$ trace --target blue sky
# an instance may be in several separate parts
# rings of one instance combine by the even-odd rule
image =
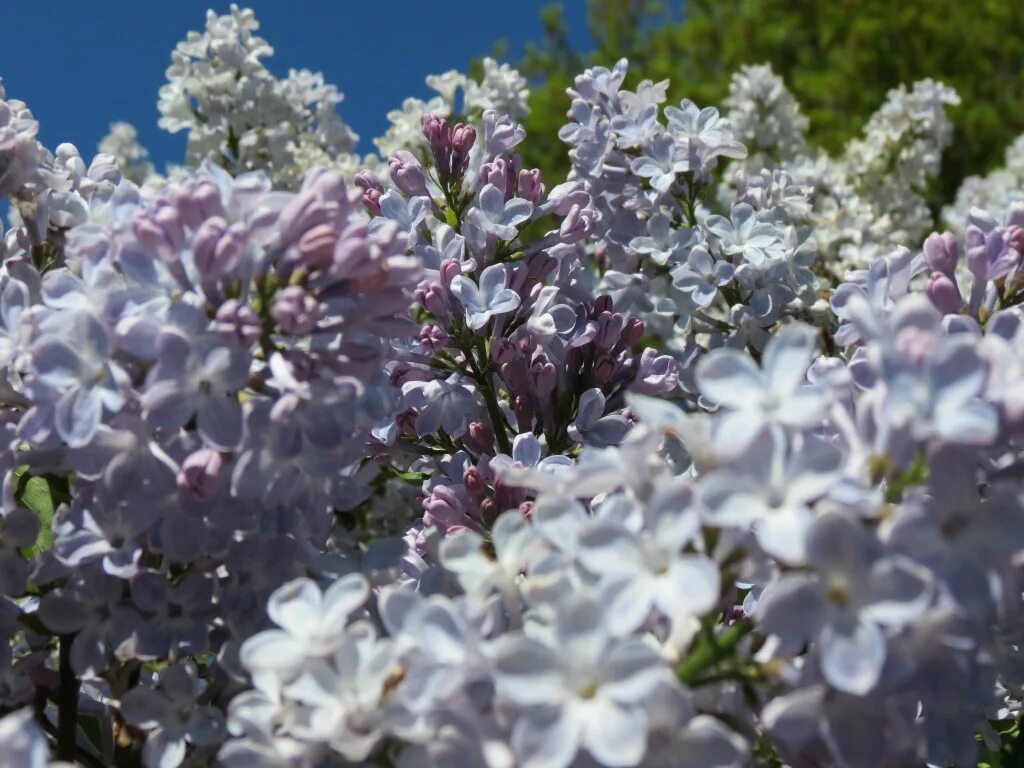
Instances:
[[[50,148],[63,141],[73,142],[88,159],[112,120],[132,121],[157,165],[182,158],[185,135],[169,135],[157,127],[156,98],[174,46],[190,30],[203,28],[207,7],[225,13],[230,3],[205,0],[103,0],[96,2],[4,2],[4,39],[0,49],[0,71],[9,97],[26,101],[41,125],[40,138]],[[261,33],[276,50],[266,64],[279,77],[291,67],[319,70],[346,95],[340,114],[360,135],[360,150],[372,150],[371,139],[386,130],[386,113],[408,96],[429,97],[423,76],[453,68],[464,70],[471,57],[489,54],[495,40],[507,40],[510,60],[516,59],[527,40],[538,40],[542,31],[538,12],[549,0],[520,0],[498,3],[488,0],[391,0],[387,2],[336,0],[254,0],[250,3],[261,23]],[[586,48],[585,0],[562,0],[575,46]]]

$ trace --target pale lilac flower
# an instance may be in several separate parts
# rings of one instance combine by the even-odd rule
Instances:
[[[492,184],[487,184],[480,190],[477,206],[470,209],[467,218],[484,232],[506,241],[515,239],[518,233],[517,226],[530,219],[533,212],[533,205],[525,199],[516,198],[506,201],[503,192]]]
[[[689,294],[695,303],[701,307],[708,307],[718,294],[718,289],[731,281],[734,271],[733,265],[726,261],[715,261],[704,246],[697,246],[691,249],[686,262],[672,271],[673,285],[680,290]]]
[[[517,308],[521,301],[519,295],[513,290],[507,287],[507,273],[504,265],[496,264],[488,267],[480,274],[478,285],[468,278],[461,275],[454,277],[451,282],[451,291],[459,299],[466,311],[466,322],[469,328],[477,330],[483,327],[493,317],[509,313]]]

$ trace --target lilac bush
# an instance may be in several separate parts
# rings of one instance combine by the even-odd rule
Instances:
[[[766,66],[737,74],[723,114],[711,106],[665,104],[667,82],[624,87],[628,62],[584,71],[569,90],[566,180],[523,165],[527,84],[515,70],[487,59],[480,82],[454,71],[428,77],[437,98],[406,101],[377,145],[388,158],[352,156],[354,137],[334,110],[342,95],[310,71],[275,80],[252,12],[235,8],[177,46],[160,102],[165,128],[190,132],[187,163],[158,176],[129,126],[117,125],[89,165],[70,144],[46,150],[27,106],[0,93],[0,194],[12,203],[0,279],[1,446],[0,763],[23,766],[349,766],[630,767],[972,765],[1016,735],[1024,688],[1022,573],[1024,562],[1024,281],[1024,212],[1019,203],[972,209],[954,233],[932,233],[922,194],[949,139],[950,90],[929,80],[895,91],[842,158],[812,157],[798,105]]]

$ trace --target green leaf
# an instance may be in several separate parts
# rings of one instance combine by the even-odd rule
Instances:
[[[20,467],[15,472],[15,498],[18,503],[34,512],[39,522],[40,529],[35,543],[22,553],[29,557],[34,556],[51,549],[53,545],[52,522],[55,510],[60,503],[70,501],[69,479],[50,475],[33,476],[29,474],[26,467]]]

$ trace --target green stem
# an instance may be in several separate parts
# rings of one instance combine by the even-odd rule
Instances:
[[[80,683],[71,666],[70,649],[75,635],[60,635],[59,640],[59,682],[58,697],[57,760],[74,761],[76,757],[76,741],[78,700]]]
[[[485,402],[499,450],[506,455],[511,455],[512,449],[508,436],[505,421],[489,378],[485,372],[487,364],[487,355],[482,336],[478,342],[484,368],[476,359],[473,347],[467,344],[462,350],[471,368],[481,394]]]
[[[717,638],[710,624],[706,623],[703,628],[701,638],[697,646],[683,661],[676,670],[677,678],[683,683],[689,685],[702,678],[708,677],[704,673],[731,655],[744,637],[754,629],[753,623],[742,619]]]

